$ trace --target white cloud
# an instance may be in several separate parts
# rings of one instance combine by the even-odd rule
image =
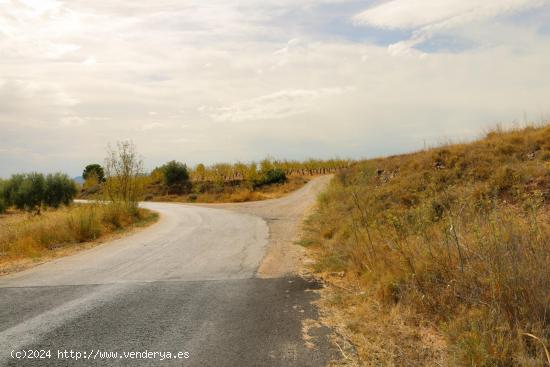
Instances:
[[[147,131],[156,129],[161,128],[165,126],[165,124],[157,122],[152,122],[154,123],[150,123],[142,125],[141,129],[144,131]]]
[[[353,20],[355,24],[386,29],[403,29],[413,31],[412,38],[390,45],[389,50],[393,55],[415,53],[414,47],[428,40],[435,34],[443,32],[451,32],[473,23],[489,21],[498,16],[536,8],[550,4],[550,0],[419,0],[415,1],[403,0],[392,0],[370,8],[354,16]],[[475,40],[479,42],[488,40]]]
[[[306,112],[315,107],[315,105],[323,97],[335,96],[343,93],[346,88],[320,88],[312,90],[304,90],[300,89],[279,91],[274,93],[247,100],[241,101],[226,107],[215,108],[207,109],[203,108],[202,111],[206,111],[215,121],[227,121],[231,122],[246,121],[255,121],[279,119],[299,114]]]
[[[519,10],[540,6],[549,2],[544,0],[418,0],[414,1],[406,0],[391,0],[366,10],[358,14],[354,18],[355,23],[383,28],[414,29],[427,26],[455,26],[470,22],[491,18],[504,13],[509,13]]]
[[[536,32],[537,25],[511,27],[507,22],[491,22],[493,16],[529,8],[537,2],[501,0],[507,7],[490,0],[486,8],[472,10],[486,17],[472,16],[454,1],[442,0],[463,23],[454,25],[446,13],[430,12],[429,1],[415,1],[417,9],[408,10],[400,0],[381,3],[378,18],[369,20],[374,27],[409,29],[416,35],[388,47],[356,39],[363,28],[356,28],[348,38],[337,25],[347,23],[362,0],[354,0],[351,7],[319,6],[319,1],[265,0],[230,2],[224,0],[175,2],[171,0],[145,2],[97,0],[61,2],[41,0],[10,1],[0,0],[0,57],[3,63],[0,84],[0,147],[9,154],[0,154],[0,177],[22,170],[61,170],[77,174],[85,163],[102,160],[107,142],[133,138],[150,168],[172,159],[185,159],[187,163],[259,159],[268,154],[290,158],[386,154],[421,146],[425,138],[472,136],[486,124],[523,118],[524,113],[535,119],[549,112],[550,74],[546,72],[550,51],[549,37]],[[419,37],[428,37],[443,31],[477,40],[491,38],[491,45],[454,53],[433,52],[423,56],[416,48]]]

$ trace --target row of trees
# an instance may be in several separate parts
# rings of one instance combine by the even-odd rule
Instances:
[[[77,187],[73,180],[65,174],[60,173],[44,175],[40,173],[29,173],[27,174],[18,174],[12,175],[10,179],[0,181],[0,213],[10,206],[14,206],[19,209],[39,213],[42,207],[51,207],[56,208],[62,205],[67,205],[72,202],[77,193]]]
[[[192,171],[183,163],[176,161],[171,161],[161,166],[156,168],[151,172],[150,177],[151,182],[156,183],[162,183],[170,189],[172,193],[182,192],[190,189],[192,185],[192,181],[199,182],[211,181],[221,183],[233,180],[244,180],[248,181],[254,186],[259,186],[268,184],[285,182],[287,179],[285,171],[273,165],[262,164],[260,170],[257,169],[257,165],[253,163],[249,165],[238,163],[233,166],[220,164],[213,166],[212,172],[209,172],[205,166],[200,164]],[[235,175],[234,172],[240,172],[239,176]]]
[[[265,159],[258,163],[254,162],[248,163],[237,162],[233,164],[225,163],[220,163],[208,166],[200,163],[191,169],[182,162],[172,161],[154,169],[149,175],[144,175],[142,162],[138,157],[133,144],[129,142],[118,143],[116,150],[110,149],[104,168],[98,164],[90,164],[84,169],[83,176],[86,181],[84,185],[85,189],[101,185],[109,200],[115,201],[117,196],[121,196],[130,201],[135,200],[146,184],[163,184],[173,193],[185,192],[190,190],[193,182],[209,182],[221,184],[231,181],[246,181],[255,187],[267,184],[284,182],[290,175],[309,175],[333,173],[350,166],[354,162],[342,159],[297,161]]]
[[[102,191],[106,200],[115,203],[122,203],[128,208],[137,210],[138,202],[142,197],[144,181],[143,163],[131,141],[118,142],[115,148],[109,147],[104,167],[98,164],[88,165],[82,173],[87,185],[101,185]],[[74,199],[78,191],[76,183],[65,174],[60,173],[44,175],[40,173],[14,174],[7,180],[0,180],[0,212],[4,212],[9,207],[13,206],[19,209],[39,214],[42,208],[47,207],[57,208],[62,205],[69,205]]]
[[[200,164],[190,170],[190,176],[193,181],[231,181],[240,180],[255,181],[262,178],[261,175],[272,170],[281,170],[286,176],[297,175],[312,175],[333,173],[350,166],[354,162],[344,159],[316,160],[312,159],[305,161],[264,159],[258,163],[255,162],[247,163],[238,162],[233,164],[227,163],[220,163],[208,166]]]

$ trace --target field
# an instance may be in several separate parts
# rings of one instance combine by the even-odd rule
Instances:
[[[276,183],[254,187],[247,182],[241,181],[231,181],[222,183],[204,182],[197,182],[193,183],[193,188],[189,193],[175,194],[171,194],[161,185],[152,185],[146,186],[146,192],[145,199],[153,201],[174,202],[220,203],[239,202],[256,201],[277,198],[300,188],[310,180],[311,176],[293,176],[281,183]]]
[[[67,255],[83,248],[87,248],[100,241],[133,228],[147,225],[157,220],[158,214],[144,209],[129,209],[121,204],[94,205],[88,204],[83,205],[75,204],[57,209],[46,209],[39,215],[10,209],[7,213],[0,215],[0,275],[22,269],[55,257]]]
[[[329,284],[322,301],[327,321],[337,327],[344,342],[342,349],[346,362],[369,366],[547,366],[550,362],[546,348],[550,340],[550,125],[507,131],[496,129],[474,143],[449,145],[410,154],[363,161],[336,175],[327,192],[320,197],[318,211],[309,218],[302,244],[311,248],[316,260],[313,270]]]

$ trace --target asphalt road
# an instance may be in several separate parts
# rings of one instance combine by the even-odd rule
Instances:
[[[318,317],[314,302],[318,285],[293,274],[300,251],[290,243],[305,210],[328,181],[328,177],[321,177],[285,198],[254,203],[208,206],[150,203],[144,205],[161,213],[161,220],[151,227],[124,238],[8,276],[0,277],[0,366],[77,366],[81,365],[176,366],[323,366],[336,355],[328,340],[328,329],[321,327],[304,327]],[[13,358],[27,353],[27,358]]]

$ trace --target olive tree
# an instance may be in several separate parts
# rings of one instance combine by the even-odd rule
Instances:
[[[62,204],[65,205],[69,205],[73,200],[77,193],[76,183],[65,174],[59,173],[47,174],[45,181],[45,188],[43,202],[46,206],[57,208]]]
[[[28,211],[34,211],[39,215],[41,209],[46,187],[45,179],[42,174],[34,172],[22,176],[20,180],[18,175],[10,195],[12,202],[18,209],[24,209]]]
[[[45,177],[40,173],[31,173],[27,174],[18,174],[12,175],[10,179],[0,183],[0,204],[2,211],[11,206],[29,211],[34,211],[39,215],[42,207],[52,207],[57,208],[62,204],[69,205],[76,195],[77,191],[76,184],[65,174],[60,173],[50,174]]]

